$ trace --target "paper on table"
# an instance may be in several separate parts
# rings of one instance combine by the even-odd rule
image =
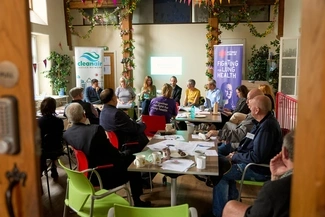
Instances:
[[[194,164],[194,162],[193,160],[185,159],[176,159],[178,160],[172,159],[174,160],[168,160],[162,163],[162,167],[161,168],[165,170],[169,170],[183,172],[187,170],[189,168]]]
[[[206,156],[218,156],[218,154],[216,150],[206,150],[205,153]]]
[[[215,147],[214,142],[197,141],[196,141],[190,141],[191,144],[193,144],[193,148],[194,147],[191,152],[188,152],[192,155],[194,155],[194,152],[197,151],[205,152],[207,150],[213,147]]]
[[[182,141],[185,140],[183,136],[181,135],[168,135],[162,136],[158,134],[155,134],[153,138],[155,139],[159,139],[172,140]]]

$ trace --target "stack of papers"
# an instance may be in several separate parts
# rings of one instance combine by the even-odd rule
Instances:
[[[130,104],[117,104],[116,108],[121,109],[128,109],[132,107],[132,106],[131,102]]]
[[[168,160],[162,163],[162,167],[161,168],[165,170],[169,170],[174,171],[183,172],[187,171],[190,167],[194,166],[195,164],[193,160],[185,159],[171,159],[173,160]]]

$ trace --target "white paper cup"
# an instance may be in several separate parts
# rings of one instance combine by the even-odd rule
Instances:
[[[202,156],[204,155],[196,157],[196,167],[199,169],[205,169],[206,167],[206,156]]]

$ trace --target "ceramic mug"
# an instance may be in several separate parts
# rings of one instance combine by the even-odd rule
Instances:
[[[161,164],[161,157],[162,157],[160,152],[154,152],[150,155],[149,156],[149,160],[152,164],[156,165],[157,164]]]
[[[169,123],[165,125],[165,131],[167,131],[168,132],[173,130],[173,124]]]
[[[143,167],[145,164],[146,160],[145,159],[145,155],[137,155],[136,158],[133,163],[135,163],[133,164],[137,166],[135,167]]]

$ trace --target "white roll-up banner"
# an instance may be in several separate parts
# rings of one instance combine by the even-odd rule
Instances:
[[[104,56],[104,52],[103,48],[97,47],[75,47],[75,57],[76,79],[76,86],[79,87],[83,87],[84,89],[89,86],[91,86],[91,80],[93,79],[97,79],[99,84],[99,86],[103,88],[104,82],[104,73],[103,64]]]

